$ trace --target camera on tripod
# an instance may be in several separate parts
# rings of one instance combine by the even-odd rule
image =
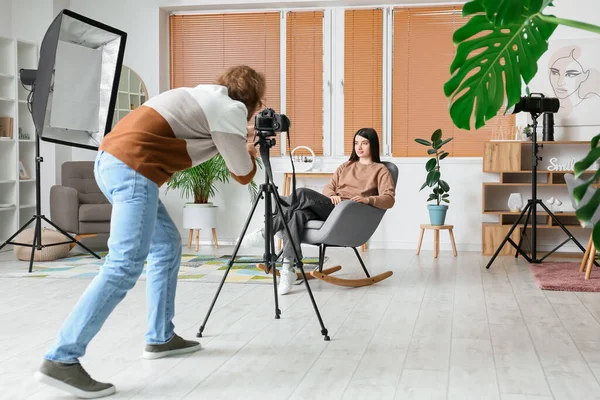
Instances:
[[[260,112],[256,114],[254,127],[257,132],[267,134],[264,136],[275,136],[277,132],[288,132],[290,127],[290,119],[284,114],[279,114],[275,112],[272,108],[266,108]]]

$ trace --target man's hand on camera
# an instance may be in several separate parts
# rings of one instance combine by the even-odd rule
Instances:
[[[360,196],[356,196],[351,199],[351,200],[357,202],[364,204],[368,204],[368,199],[364,197]]]
[[[342,200],[340,196],[331,196],[331,200],[334,205],[338,205]]]
[[[253,143],[254,141],[255,131],[253,123],[252,125],[247,125],[247,142],[249,143]]]
[[[257,152],[256,148],[253,143],[248,143],[246,144],[247,150],[252,157],[256,158],[257,156]]]

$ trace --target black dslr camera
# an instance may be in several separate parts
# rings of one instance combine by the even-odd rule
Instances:
[[[260,112],[256,114],[254,127],[257,132],[268,133],[273,133],[265,136],[275,136],[275,132],[288,132],[290,127],[290,121],[288,117],[284,114],[277,114],[272,108],[266,108]]]
[[[540,93],[532,93],[530,96],[521,97],[520,101],[514,106],[512,113],[526,112],[540,114],[548,112],[553,113],[557,113],[560,107],[560,103],[559,99],[555,98],[547,97]]]

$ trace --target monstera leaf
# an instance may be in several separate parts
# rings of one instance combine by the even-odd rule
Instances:
[[[460,128],[469,130],[473,113],[475,118],[475,128],[479,129],[490,119],[497,115],[506,97],[507,109],[520,101],[522,81],[528,84],[537,72],[537,63],[539,59],[548,48],[548,40],[559,24],[600,34],[600,27],[582,22],[560,18],[542,13],[545,8],[552,5],[552,0],[472,0],[463,5],[463,16],[472,18],[454,33],[453,41],[458,45],[455,57],[450,69],[452,76],[444,86],[445,95],[451,98],[450,114],[455,125]]]
[[[544,21],[540,16],[542,2],[533,0],[517,0],[500,2],[491,0],[475,0],[466,4],[463,9],[463,15],[475,15],[462,27],[455,32],[453,39],[458,46],[455,58],[450,68],[453,75],[443,88],[447,97],[453,96],[450,113],[455,125],[463,129],[470,129],[472,112],[475,107],[475,128],[479,129],[490,119],[497,115],[504,102],[505,92],[508,100],[508,107],[518,103],[521,95],[521,81],[530,82],[537,72],[537,62],[548,47],[548,40],[556,28],[556,23]],[[499,12],[509,7],[501,5],[515,2],[522,4],[517,15],[509,11]],[[532,3],[538,3],[539,7],[531,9]],[[486,11],[486,5],[493,2],[495,6],[489,6]]]

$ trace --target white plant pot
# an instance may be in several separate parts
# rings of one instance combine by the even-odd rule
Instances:
[[[210,203],[202,204],[186,203],[183,210],[183,225],[184,229],[207,229],[216,228],[216,219],[217,207]]]

